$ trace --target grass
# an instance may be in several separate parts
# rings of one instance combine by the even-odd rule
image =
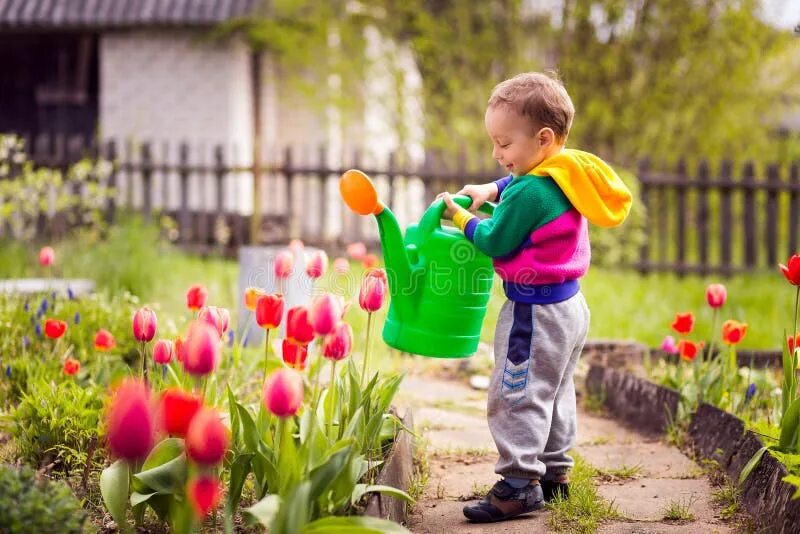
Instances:
[[[584,397],[584,408],[589,414],[601,415],[606,413],[605,401],[606,397],[604,385],[601,385],[600,391],[591,391]]]
[[[724,519],[729,519],[735,516],[739,509],[739,501],[740,491],[734,484],[726,484],[712,493],[712,499],[714,503],[722,507],[719,515]]]
[[[428,482],[430,473],[429,460],[427,452],[427,443],[425,438],[420,438],[417,442],[415,447],[413,461],[413,471],[408,490],[408,494],[414,499],[415,503],[419,501]]]
[[[596,470],[597,476],[606,481],[620,480],[633,479],[637,478],[641,475],[643,468],[642,464],[637,464],[630,466],[623,464],[621,467],[613,469],[603,469],[599,468]]]
[[[551,512],[547,520],[547,526],[552,530],[558,532],[581,533],[595,533],[600,523],[621,517],[615,506],[601,498],[598,492],[593,479],[598,471],[579,455],[573,453],[575,464],[570,474],[570,495],[567,500],[557,496],[548,506]]]
[[[685,500],[681,499],[671,501],[665,505],[663,519],[671,521],[694,521],[696,516],[691,512],[691,508],[698,498],[693,495]]]

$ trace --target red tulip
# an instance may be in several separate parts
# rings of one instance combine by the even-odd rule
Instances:
[[[314,329],[309,319],[309,310],[304,306],[297,306],[288,310],[287,316],[286,337],[300,344],[306,344],[311,342],[314,337]]]
[[[353,332],[351,326],[347,323],[341,322],[333,333],[325,337],[323,345],[323,356],[328,359],[336,361],[342,360],[348,356],[352,349],[352,344]]]
[[[335,259],[333,263],[333,270],[338,274],[343,275],[348,273],[350,269],[350,265],[347,259],[341,257]]]
[[[183,355],[182,363],[185,371],[190,374],[198,376],[209,374],[215,369],[220,357],[220,342],[218,333],[213,327],[202,321],[196,320],[189,325],[184,343],[182,347]]]
[[[304,249],[304,244],[302,240],[296,238],[291,240],[290,241],[288,245],[288,249],[293,252],[302,252]]]
[[[71,376],[78,373],[80,369],[80,362],[72,358],[67,358],[64,362],[63,366],[63,370],[64,374]]]
[[[185,341],[182,336],[178,335],[175,339],[174,344],[174,355],[178,362],[183,362],[185,353]]]
[[[262,289],[254,287],[250,287],[245,290],[244,299],[245,305],[248,310],[252,311],[256,310],[257,301],[259,297],[266,294]]]
[[[732,320],[728,320],[723,323],[722,328],[722,334],[723,342],[730,345],[736,345],[742,340],[746,333],[747,328],[747,324]]]
[[[160,339],[153,345],[153,360],[158,364],[168,364],[172,359],[174,352],[174,345],[172,341],[164,339]]]
[[[153,447],[154,441],[154,435],[153,416],[151,410],[149,392],[144,383],[138,379],[128,378],[119,385],[114,393],[108,409],[106,421],[106,433],[109,445],[113,454],[118,457],[131,461],[144,459]]]
[[[67,324],[64,320],[50,319],[45,320],[45,326],[44,330],[46,336],[52,339],[57,339],[63,336],[67,329]]]
[[[363,310],[371,313],[379,310],[382,306],[388,289],[388,285],[385,271],[382,269],[375,269],[367,272],[362,282],[359,294],[359,304]]]
[[[695,359],[699,351],[703,346],[702,342],[695,343],[691,341],[687,340],[680,340],[678,343],[678,348],[681,358],[687,361],[691,361]]]
[[[367,251],[366,246],[361,242],[357,242],[350,244],[347,248],[347,253],[349,257],[355,260],[360,260],[366,255]]]
[[[309,278],[317,279],[323,276],[327,270],[329,260],[325,250],[318,249],[311,254],[306,264],[306,273]]]
[[[379,261],[378,257],[374,254],[369,253],[362,257],[361,261],[364,268],[368,270],[373,268],[377,265]]]
[[[40,249],[39,254],[38,260],[41,266],[49,266],[53,264],[55,259],[55,253],[53,248],[49,246],[45,246]]]
[[[712,308],[719,308],[723,306],[726,300],[727,294],[725,286],[721,284],[710,284],[706,290],[706,298],[708,305]]]
[[[314,298],[309,309],[308,317],[314,331],[317,335],[324,336],[332,333],[340,322],[342,317],[342,304],[340,298],[329,293],[325,293]]]
[[[300,344],[288,339],[284,339],[282,345],[282,357],[283,361],[295,369],[302,370],[304,369],[308,354],[308,348],[307,344]]]
[[[213,465],[220,462],[228,448],[230,439],[228,429],[222,422],[218,413],[210,408],[201,408],[199,412],[193,417],[189,425],[185,440],[187,456],[197,463],[205,465]]]
[[[800,331],[793,336],[791,335],[787,336],[787,343],[790,356],[794,352],[795,348],[800,347]]]
[[[789,283],[793,285],[800,286],[800,255],[794,254],[788,259],[787,265],[779,264],[780,269]]]
[[[283,368],[274,372],[269,376],[265,382],[263,390],[263,400],[265,408],[271,413],[279,417],[289,417],[295,415],[301,407],[303,400],[303,380],[301,375],[297,371]]]
[[[213,510],[220,504],[222,497],[222,485],[218,478],[212,475],[202,475],[188,483],[186,494],[196,518],[200,521],[207,516],[209,512]]]
[[[256,315],[256,323],[263,328],[268,329],[277,328],[280,324],[282,319],[284,308],[284,297],[280,294],[265,294],[258,298],[255,309]]]
[[[199,397],[178,388],[171,388],[164,391],[161,396],[160,403],[160,422],[166,432],[171,435],[182,436],[186,435],[191,421],[200,409],[202,405],[202,399]]]
[[[694,318],[692,313],[677,313],[674,321],[671,326],[677,333],[682,334],[688,334],[692,331],[694,323]]]
[[[200,284],[195,284],[188,289],[186,295],[187,307],[192,311],[196,311],[205,306],[208,298],[208,293],[206,288]]]
[[[292,252],[288,250],[281,250],[276,256],[274,264],[274,271],[277,278],[284,279],[291,276],[294,265],[294,256]]]
[[[157,330],[157,318],[155,312],[151,309],[147,307],[142,307],[135,312],[133,318],[133,332],[136,340],[142,342],[149,342],[154,338]]]
[[[221,338],[229,328],[230,314],[227,309],[214,306],[202,307],[198,313],[198,318],[206,322],[217,330]]]
[[[108,351],[114,348],[116,344],[115,339],[112,334],[108,331],[104,329],[100,329],[96,334],[94,340],[94,346],[96,350],[103,352]]]

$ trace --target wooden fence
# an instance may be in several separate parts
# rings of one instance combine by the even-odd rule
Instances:
[[[377,247],[377,228],[372,218],[353,215],[339,197],[337,179],[346,168],[360,168],[375,179],[382,199],[392,208],[402,225],[417,221],[438,191],[456,191],[463,184],[489,181],[503,174],[499,168],[478,169],[443,164],[443,158],[428,157],[422,165],[411,168],[392,155],[382,165],[368,160],[357,150],[333,164],[325,147],[310,150],[286,149],[278,155],[266,156],[260,175],[262,198],[252,198],[253,167],[237,164],[236,150],[218,146],[200,148],[183,143],[176,147],[150,143],[135,144],[110,141],[99,147],[85,143],[83,139],[44,135],[28,142],[32,159],[42,165],[64,167],[82,156],[100,156],[116,162],[108,182],[118,190],[108,206],[107,215],[111,220],[118,207],[132,208],[150,216],[154,213],[168,214],[175,222],[174,240],[181,246],[202,253],[214,250],[233,255],[240,245],[285,243],[296,236],[308,243],[337,249],[359,239]],[[759,168],[749,163],[739,167],[725,161],[714,170],[706,161],[692,168],[683,161],[671,172],[652,170],[646,162],[638,168],[641,201],[645,208],[645,239],[636,265],[627,265],[643,272],[660,271],[725,274],[774,266],[797,249],[800,224],[800,168],[797,164]],[[255,201],[259,203],[262,218],[257,239],[251,239],[250,219]]]

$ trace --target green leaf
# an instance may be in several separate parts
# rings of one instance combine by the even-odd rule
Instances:
[[[134,507],[149,500],[152,497],[159,494],[155,492],[144,494],[135,491],[131,493],[130,500],[130,504]]]
[[[185,449],[184,440],[179,438],[167,438],[158,443],[150,453],[143,464],[140,472],[149,470],[166,463],[181,455]],[[132,484],[134,490],[138,492],[146,492],[147,488],[142,481],[134,477]]]
[[[252,506],[244,510],[246,521],[250,525],[260,524],[271,531],[272,523],[281,507],[282,500],[278,495],[270,494]]]
[[[779,447],[789,450],[794,450],[797,446],[797,440],[798,426],[800,423],[800,397],[791,403],[785,413],[781,421],[781,432],[779,442]]]
[[[120,529],[121,530],[127,530],[126,515],[126,511],[128,502],[129,482],[129,467],[127,463],[122,460],[118,460],[102,471],[100,478],[100,488],[102,497],[106,508],[112,516]]]
[[[242,426],[243,440],[248,451],[254,453],[259,450],[259,437],[255,422],[249,411],[243,406],[237,403],[237,407]]]
[[[391,486],[383,485],[377,485],[357,484],[353,490],[351,497],[351,503],[356,504],[362,498],[365,493],[376,492],[400,499],[413,504],[415,501],[407,492]]]
[[[740,473],[739,480],[740,485],[748,478],[750,474],[759,464],[764,454],[768,449],[768,447],[763,447],[758,450],[748,462]]]
[[[183,493],[186,483],[187,471],[187,464],[185,455],[181,455],[165,463],[144,471],[142,471],[134,475],[134,479],[138,480],[150,488],[161,494],[179,494]]]
[[[254,455],[253,453],[243,453],[236,456],[230,467],[230,475],[228,499],[231,505],[231,510],[235,510],[241,498],[242,489],[246,478],[251,469],[251,461]]]
[[[349,463],[349,457],[353,449],[351,444],[332,454],[323,464],[309,473],[308,478],[311,483],[309,494],[311,500],[316,500],[329,488],[334,484]]]
[[[328,517],[317,520],[307,525],[302,531],[303,534],[408,534],[410,531],[398,524],[388,520],[370,517],[358,516],[351,517]]]

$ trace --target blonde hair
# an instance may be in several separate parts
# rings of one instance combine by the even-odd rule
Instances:
[[[566,140],[570,130],[575,111],[572,101],[564,86],[553,72],[542,73],[536,72],[528,72],[519,74],[496,85],[492,92],[488,101],[488,108],[506,106],[523,117],[529,119],[532,123],[533,129],[547,127],[551,128],[560,141]]]

